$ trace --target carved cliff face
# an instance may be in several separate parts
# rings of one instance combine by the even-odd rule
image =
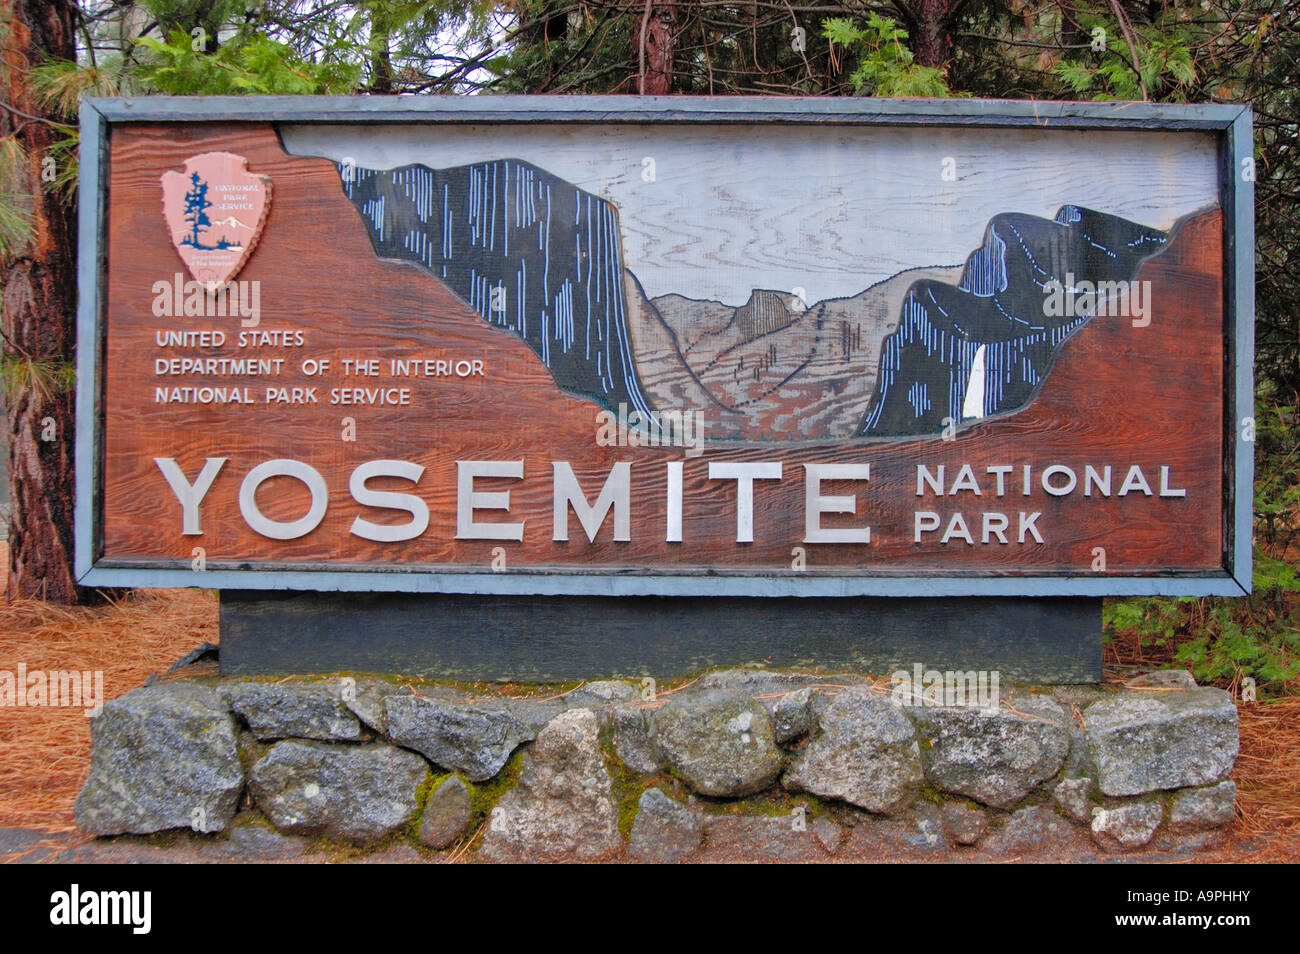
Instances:
[[[968,258],[958,284],[920,280],[909,289],[901,310],[899,326],[883,343],[878,385],[860,431],[864,435],[939,433],[945,425],[1026,407],[1055,362],[1064,341],[1096,315],[1129,316],[1131,284],[1142,262],[1165,247],[1166,234],[1108,214],[1066,205],[1053,221],[1022,214],[998,215],[988,224],[983,245]],[[1076,295],[1084,287],[1095,294]]]

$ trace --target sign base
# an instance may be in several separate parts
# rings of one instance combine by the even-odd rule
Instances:
[[[370,672],[433,679],[545,682],[647,676],[663,681],[718,667],[810,668],[886,675],[900,669],[999,671],[1004,681],[1046,684],[1098,683],[1101,679],[1101,599],[1092,598],[770,598],[560,597],[235,591],[220,593],[221,675],[262,675]]]

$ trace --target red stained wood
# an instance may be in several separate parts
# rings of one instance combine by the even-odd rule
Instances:
[[[492,327],[423,268],[378,259],[330,161],[286,155],[266,124],[117,127],[113,132],[109,206],[102,558],[188,567],[193,546],[203,546],[209,567],[264,563],[484,568],[496,546],[505,547],[509,567],[648,571],[657,568],[790,572],[792,547],[805,546],[809,573],[1090,573],[1095,548],[1104,547],[1108,573],[1218,570],[1222,561],[1223,374],[1222,221],[1217,210],[1193,219],[1137,277],[1151,282],[1152,324],[1138,329],[1126,318],[1096,318],[1066,343],[1040,394],[1026,410],[964,430],[954,439],[735,444],[685,462],[684,543],[665,543],[665,463],[684,459],[680,449],[596,447],[597,406],[558,390],[541,361],[512,332]],[[261,330],[303,329],[304,348],[238,349],[238,318],[155,318],[152,284],[184,271],[160,214],[159,177],[196,153],[218,149],[247,156],[249,172],[271,176],[276,194],[258,246],[237,280],[261,282]],[[289,358],[279,379],[247,381],[259,398],[265,385],[315,387],[325,401],[330,387],[396,385],[412,388],[412,408],[155,405],[158,385],[239,383],[227,378],[165,378],[154,375],[154,358],[197,355]],[[318,529],[292,542],[266,539],[249,530],[236,505],[240,482],[253,466],[271,458],[304,460],[323,474],[331,490],[328,513]],[[380,545],[348,533],[354,517],[403,523],[405,515],[362,509],[349,497],[348,476],[359,463],[382,458],[414,461],[427,468],[417,490],[432,510],[428,531],[413,541]],[[632,541],[614,543],[610,518],[590,544],[572,515],[569,543],[552,542],[552,460],[570,461],[592,501],[614,461],[633,461]],[[523,542],[456,541],[456,460],[524,460],[525,480],[479,480],[477,490],[511,490],[511,515],[480,512],[480,520],[526,521]],[[869,484],[824,485],[823,493],[857,493],[857,518],[826,517],[825,526],[872,525],[871,545],[804,545],[804,463],[871,463]],[[1113,466],[1116,491],[1130,465],[1140,465],[1155,490],[1164,465],[1186,498],[1050,496],[1037,487],[1037,471],[1051,464]],[[1008,512],[1014,541],[1018,511],[1037,511],[1045,545],[938,543],[938,533],[912,543],[914,510],[964,511],[978,540],[981,511]],[[343,358],[417,357],[484,360],[486,377],[421,379],[342,378]],[[735,481],[707,481],[709,460],[782,461],[784,480],[755,482],[755,543],[735,543]],[[191,479],[209,456],[229,459],[202,505],[203,536],[182,536],[180,509],[153,458],[173,456]],[[988,489],[941,499],[916,496],[917,464],[973,465]],[[307,511],[307,493],[297,481],[278,477],[265,484],[257,500],[267,517],[292,520]],[[222,349],[159,348],[155,330],[222,329],[229,339]],[[1014,465],[1007,497],[994,498],[985,466]],[[305,357],[331,360],[328,378],[309,379],[296,366]],[[1019,467],[1035,466],[1035,491],[1021,497]],[[409,482],[372,480],[371,488],[410,491]],[[345,416],[355,419],[356,442],[341,440]]]

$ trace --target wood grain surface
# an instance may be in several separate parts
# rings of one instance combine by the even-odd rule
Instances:
[[[502,546],[508,568],[643,572],[791,571],[792,549],[804,546],[809,574],[1088,573],[1102,547],[1108,575],[1216,571],[1223,565],[1223,375],[1222,220],[1217,210],[1193,218],[1137,276],[1151,283],[1152,321],[1143,329],[1122,318],[1094,319],[1065,343],[1056,366],[1028,409],[962,430],[955,439],[711,444],[700,458],[684,458],[681,449],[596,446],[597,405],[563,392],[524,341],[486,322],[425,269],[378,259],[330,161],[287,155],[268,124],[119,126],[112,133],[108,207],[102,559],[137,565],[189,566],[193,547],[202,546],[209,568],[265,564],[483,569]],[[195,154],[218,149],[244,155],[250,172],[271,176],[275,196],[259,245],[237,280],[261,282],[259,331],[302,330],[303,347],[238,348],[239,318],[155,318],[153,284],[183,270],[162,219],[159,177]],[[304,461],[321,473],[330,490],[327,514],[316,530],[296,540],[271,540],[252,531],[238,511],[239,484],[251,468],[274,457]],[[349,533],[355,517],[400,524],[407,515],[360,507],[348,493],[353,468],[377,458],[413,461],[426,468],[416,490],[431,509],[428,530],[410,542],[375,543]],[[631,541],[616,543],[610,518],[591,543],[570,515],[568,542],[552,541],[552,461],[569,461],[592,502],[615,461],[632,462]],[[457,460],[523,460],[524,479],[479,479],[477,491],[510,491],[511,514],[480,511],[479,520],[525,521],[522,542],[455,540]],[[805,544],[804,463],[871,463],[871,481],[824,485],[822,493],[856,493],[858,514],[823,518],[825,527],[872,526],[870,545]],[[1036,484],[1039,469],[1051,465],[1113,467],[1115,490],[1136,464],[1156,491],[1162,466],[1186,497],[1048,495]],[[155,358],[188,356],[285,358],[284,372],[273,380],[156,376]],[[915,510],[965,513],[977,542],[982,511],[1007,513],[1010,544],[912,541]],[[344,359],[482,359],[484,375],[403,380],[342,376]],[[736,543],[736,481],[708,480],[709,462],[780,461],[784,479],[754,483],[754,543]],[[154,461],[173,457],[190,480],[211,457],[227,458],[201,508],[202,536],[182,535],[180,506]],[[156,386],[247,384],[259,401],[251,406],[155,404]],[[985,493],[917,497],[916,466],[974,467]],[[257,504],[272,519],[293,520],[308,511],[304,485],[279,476],[262,485]],[[326,404],[330,387],[411,387],[411,407],[337,407]],[[665,543],[666,464],[684,460],[682,543]],[[224,330],[221,349],[158,347],[157,331]],[[291,407],[260,402],[265,386],[318,388],[321,404]],[[1036,512],[1044,544],[1015,544],[1018,512]],[[995,497],[985,467],[1014,466],[1006,497]],[[301,358],[329,359],[331,372],[312,378],[298,369]],[[1022,497],[1018,478],[1023,465],[1035,467],[1035,489]],[[372,479],[370,488],[413,492],[409,481]],[[355,419],[356,441],[343,440],[344,418]]]
[[[1067,201],[1161,228],[1217,201],[1217,140],[1213,134],[1163,130],[1072,130],[1055,126],[1021,129],[758,123],[727,125],[609,123],[597,126],[555,122],[514,126],[504,132],[487,124],[408,124],[382,128],[345,124],[285,125],[280,132],[289,151],[384,169],[419,161],[436,169],[509,157],[534,163],[619,207],[625,263],[643,284],[648,298],[674,293],[741,306],[754,287],[803,292],[807,302],[854,294],[907,268],[960,264],[993,214],[1014,211],[1050,217]]]

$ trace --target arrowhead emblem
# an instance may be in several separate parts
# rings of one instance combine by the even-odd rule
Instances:
[[[248,172],[246,157],[226,152],[209,152],[186,159],[184,172],[169,171],[162,174],[163,213],[173,244],[192,276],[210,292],[214,292],[231,280],[243,267],[251,255],[263,228],[271,200],[271,181],[269,177]]]

